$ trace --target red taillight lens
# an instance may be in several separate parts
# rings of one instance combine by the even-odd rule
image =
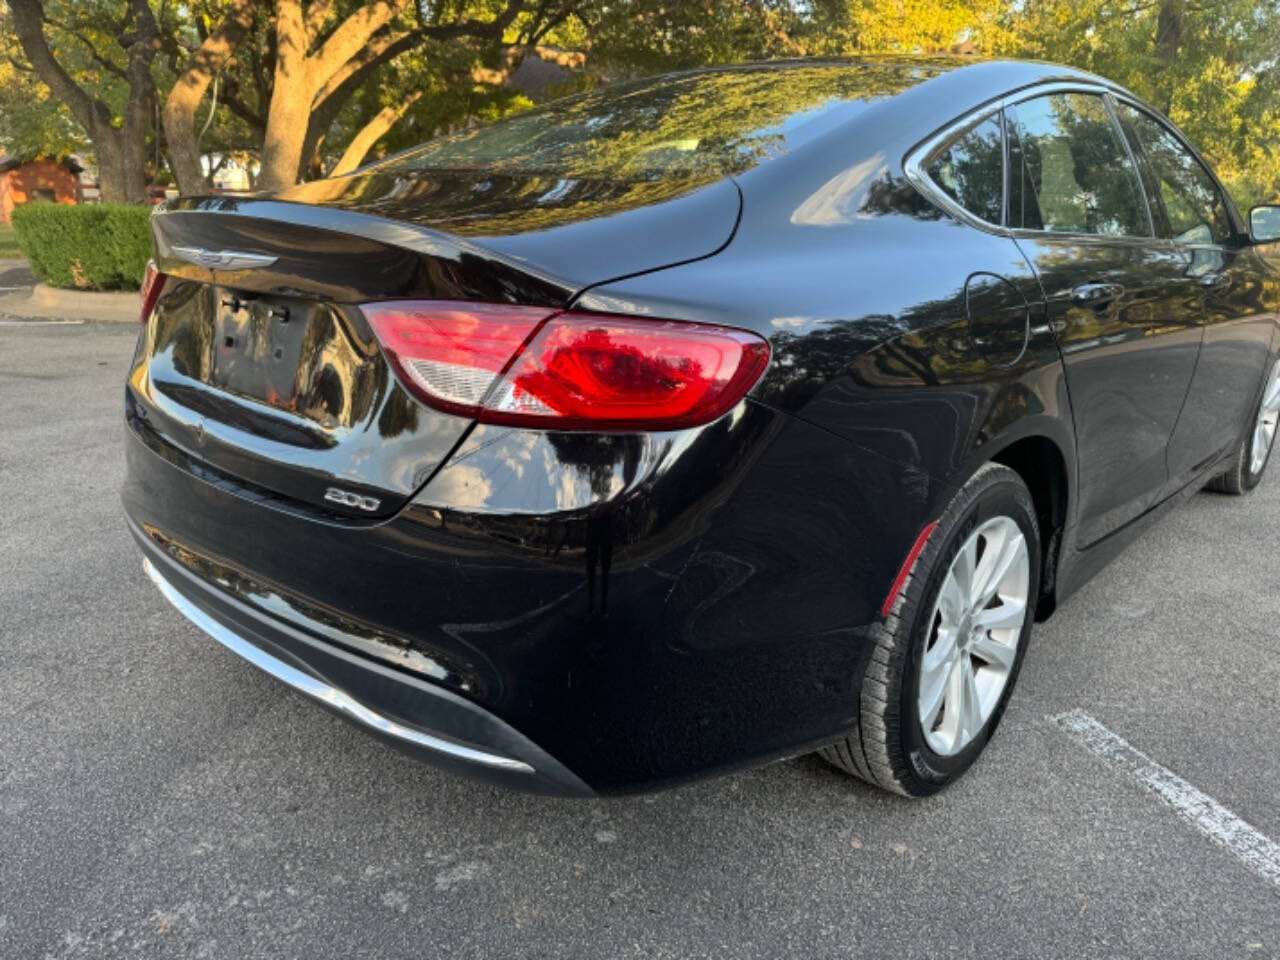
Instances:
[[[166,275],[160,272],[154,260],[149,260],[145,268],[140,290],[141,304],[140,321],[146,323],[164,286]]]
[[[590,315],[561,314],[549,320],[515,362],[486,403],[484,418],[494,422],[540,423],[553,428],[595,428],[668,429],[699,425],[716,419],[739,402],[768,363],[768,346],[761,338],[743,331],[699,324]]]
[[[571,430],[675,429],[709,423],[736,405],[764,371],[769,355],[768,343],[752,333],[713,325],[589,314],[547,314],[546,309],[447,303],[373,304],[364,308],[373,328],[408,386],[429,405],[474,416],[482,422]]]

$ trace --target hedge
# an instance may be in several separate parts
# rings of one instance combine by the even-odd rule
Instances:
[[[38,203],[16,206],[11,215],[19,248],[28,260],[33,273],[47,284],[57,287],[87,289],[138,289],[152,249],[149,227],[150,207],[122,205],[63,205]]]

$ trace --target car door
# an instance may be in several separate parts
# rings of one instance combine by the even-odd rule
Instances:
[[[1115,531],[1158,502],[1167,483],[1166,450],[1193,375],[1200,343],[1201,296],[1187,252],[1157,238],[1135,162],[1101,91],[1063,89],[1031,94],[1005,107],[1008,150],[1008,226],[1041,277],[1049,321],[1062,351],[1076,434],[1079,483],[1077,503],[1078,543],[1084,547]]]
[[[1115,110],[1144,170],[1157,229],[1189,259],[1189,274],[1196,279],[1201,295],[1202,346],[1190,387],[1166,454],[1172,490],[1181,487],[1235,444],[1251,415],[1270,348],[1273,322],[1262,306],[1263,270],[1226,198],[1209,171],[1171,126],[1137,105],[1117,99]]]

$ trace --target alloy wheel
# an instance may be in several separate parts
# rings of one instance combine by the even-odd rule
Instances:
[[[1264,392],[1252,440],[1250,473],[1256,475],[1263,469],[1276,434],[1277,424],[1280,419],[1280,359],[1273,367]]]
[[[974,739],[996,709],[1013,667],[1028,606],[1030,563],[1026,540],[1015,520],[1001,515],[986,521],[965,540],[945,575],[935,604],[930,633],[921,662],[918,695],[919,719],[928,747],[941,756],[955,755]]]

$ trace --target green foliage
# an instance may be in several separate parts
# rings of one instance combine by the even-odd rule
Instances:
[[[587,67],[573,72],[565,86],[586,89],[604,82],[669,70],[777,57],[972,52],[981,55],[1032,57],[1084,68],[1123,83],[1172,117],[1202,149],[1241,206],[1280,195],[1280,0],[828,0],[569,0],[523,5],[502,31],[470,37],[446,33],[404,51],[362,82],[305,161],[313,177],[332,167],[353,137],[387,107],[408,103],[397,123],[378,140],[367,159],[525,109],[530,101],[507,83],[514,53],[532,44],[585,54]],[[273,89],[276,45],[274,2],[260,0],[249,35],[219,74],[216,99],[211,90],[197,115],[202,148],[217,157],[251,160],[261,149]],[[116,123],[130,94],[122,77],[131,10],[126,0],[45,0],[46,33],[62,65],[79,85],[103,99]],[[87,154],[90,145],[70,114],[25,65],[4,2],[0,0],[0,148],[20,154]],[[152,73],[162,102],[193,49],[225,19],[228,0],[192,0],[176,4],[150,4],[162,34]],[[489,20],[508,7],[509,0],[442,0],[412,3],[388,29],[394,32]],[[330,28],[370,0],[333,0]]]
[[[1117,81],[1165,112],[1206,156],[1242,207],[1280,195],[1280,77],[1274,67],[1280,45],[1280,3],[1251,0],[1221,0],[1204,4],[1188,0],[1163,0],[1135,4],[1128,0],[1026,0],[1011,17],[1010,53],[1060,62],[1087,69]]]
[[[60,102],[32,71],[25,69],[25,56],[19,44],[6,7],[0,5],[0,146],[15,154],[63,156],[73,153],[84,154],[90,149],[88,138],[75,121],[66,105]],[[110,103],[122,106],[128,92],[120,79],[94,60],[85,43],[68,37],[64,43],[54,37],[59,61],[73,79],[105,96]],[[44,4],[46,15],[57,22],[66,22],[88,40],[96,39],[93,22],[104,18],[103,6],[122,6],[95,2],[79,3],[68,0],[50,0]],[[123,61],[118,49],[111,51],[112,44],[103,43],[102,48],[112,53],[117,61]]]
[[[136,289],[140,286],[146,263],[151,255],[151,238],[149,228],[150,207],[122,205],[81,205],[25,204],[14,209],[12,218],[18,244],[37,277],[54,287],[89,289]]]

